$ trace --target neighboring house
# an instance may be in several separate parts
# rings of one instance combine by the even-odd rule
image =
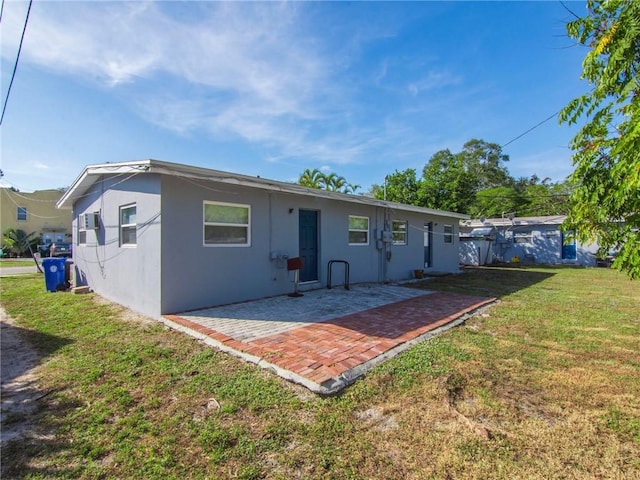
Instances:
[[[57,242],[62,243],[71,241],[71,224],[72,216],[70,211],[61,210],[56,208],[56,204],[61,198],[65,191],[58,189],[44,190],[27,193],[17,191],[4,187],[0,187],[0,232],[4,233],[7,229],[12,228],[25,231],[28,235],[33,232],[42,239],[42,243],[47,244]]]
[[[460,263],[467,265],[482,265],[497,262],[516,262],[546,264],[573,264],[585,266],[596,266],[597,244],[586,245],[577,242],[572,232],[562,232],[561,226],[567,216],[542,216],[540,217],[530,217],[500,218],[481,220],[465,220],[460,222]]]
[[[58,208],[73,208],[74,261],[76,285],[86,285],[107,298],[153,317],[188,310],[285,294],[293,292],[292,273],[287,270],[288,259],[300,257],[304,265],[299,273],[301,290],[326,287],[329,261],[338,260],[349,262],[351,283],[396,281],[411,278],[416,269],[437,272],[459,272],[458,223],[465,215],[382,201],[370,197],[329,192],[293,184],[155,160],[87,166],[58,203]],[[334,263],[332,283],[339,286],[344,280],[344,263]]]

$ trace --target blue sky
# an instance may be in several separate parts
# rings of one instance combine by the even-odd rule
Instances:
[[[27,191],[70,185],[85,165],[151,158],[294,182],[306,167],[337,173],[365,191],[393,171],[414,168],[419,171],[436,151],[447,148],[456,153],[468,139],[479,138],[503,145],[554,113],[589,88],[580,78],[581,62],[587,51],[566,37],[565,23],[572,18],[560,2],[266,2],[33,2],[18,69],[1,129],[3,182]],[[537,175],[559,181],[571,172],[571,152],[567,146],[576,129],[551,120],[503,149],[511,158],[507,166],[513,177]],[[6,95],[28,2],[5,1],[2,23],[2,100]],[[565,2],[575,13],[584,14],[584,2]]]

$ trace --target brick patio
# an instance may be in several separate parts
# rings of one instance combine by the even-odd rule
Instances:
[[[170,325],[203,340],[209,344],[271,370],[286,379],[303,385],[317,393],[326,394],[335,393],[361,376],[369,369],[404,350],[414,344],[462,322],[472,312],[495,301],[496,299],[441,292],[429,292],[405,288],[413,296],[365,310],[318,321],[314,319],[314,311],[323,310],[310,303],[306,321],[295,321],[284,331],[272,330],[273,334],[247,337],[242,325],[243,319],[233,319],[236,329],[230,330],[231,335],[215,330],[207,319],[220,313],[215,308],[200,312],[164,316],[165,321]],[[269,330],[270,322],[283,323],[276,318],[262,320],[245,320],[253,326],[260,321],[258,329]],[[243,308],[252,307],[260,311],[261,305],[259,301],[246,303]],[[296,302],[297,299],[282,297],[271,302]]]

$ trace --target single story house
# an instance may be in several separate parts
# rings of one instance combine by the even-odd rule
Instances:
[[[348,262],[350,283],[398,281],[411,278],[416,271],[459,272],[459,221],[470,218],[465,215],[383,201],[363,195],[351,195],[308,188],[295,184],[155,160],[88,165],[56,205],[60,208],[72,208],[74,246],[73,253],[76,285],[85,285],[107,298],[155,318],[165,314],[286,294],[293,291],[294,272],[288,270],[292,258],[300,258],[299,281],[301,291],[326,287],[331,261],[332,285],[343,285]]]
[[[464,220],[460,222],[460,263],[467,265],[482,265],[497,262],[516,262],[546,264],[571,264],[585,266],[596,266],[596,258],[599,247],[595,244],[584,244],[577,242],[573,232],[565,232],[560,228],[567,216],[542,216],[538,217],[523,217]]]

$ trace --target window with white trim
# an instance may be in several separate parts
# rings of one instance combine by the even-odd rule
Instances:
[[[519,244],[528,244],[532,243],[532,231],[530,230],[523,230],[521,231],[514,231],[513,235],[514,243]]]
[[[250,227],[251,209],[250,205],[205,201],[203,205],[203,241],[205,246],[250,246]]]
[[[449,244],[453,243],[453,225],[444,225],[444,243],[449,243]]]
[[[23,207],[19,206],[17,207],[16,216],[18,221],[26,221],[27,219],[27,207]]]
[[[136,217],[136,205],[134,204],[120,207],[119,223],[120,239],[120,245],[128,247],[136,246],[137,242],[137,237],[136,232],[137,228]]]
[[[394,220],[392,223],[392,231],[393,245],[407,245],[407,238],[408,222],[404,221]]]
[[[349,245],[369,245],[369,217],[355,216],[349,215],[349,232],[348,230]]]
[[[87,241],[87,231],[81,220],[82,218],[81,216],[78,222],[77,241],[78,246],[79,245],[86,245]]]

